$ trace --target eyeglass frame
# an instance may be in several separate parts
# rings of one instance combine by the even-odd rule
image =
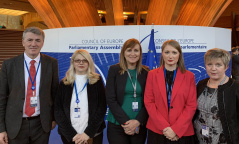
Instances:
[[[87,59],[82,59],[84,60],[78,59],[72,61],[75,63],[80,64],[80,63],[84,64],[89,63]]]

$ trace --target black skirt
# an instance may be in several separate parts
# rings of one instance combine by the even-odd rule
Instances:
[[[165,136],[154,132],[150,130],[148,130],[148,133],[147,144],[196,144],[195,141],[195,137],[193,136],[185,136],[181,137],[178,141],[171,141],[165,137]]]

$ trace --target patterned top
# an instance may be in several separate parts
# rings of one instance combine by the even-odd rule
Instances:
[[[222,126],[218,113],[219,111],[217,99],[217,95],[218,89],[217,89],[206,87],[202,93],[199,97],[197,101],[198,103],[197,109],[199,110],[199,114],[195,121],[194,120],[194,124],[195,132],[198,138],[200,144],[226,144],[226,140],[224,135]],[[209,129],[209,134],[208,136],[204,136],[202,133],[203,130],[202,129],[203,126],[207,126]]]

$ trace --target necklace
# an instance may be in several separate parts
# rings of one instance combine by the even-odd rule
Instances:
[[[221,81],[219,85],[217,85],[217,88],[220,84],[221,85],[226,81],[227,77],[228,76],[225,76],[222,81]],[[210,78],[208,81],[208,86],[209,88],[211,84],[210,83]]]

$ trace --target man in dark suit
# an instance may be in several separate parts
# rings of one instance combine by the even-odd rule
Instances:
[[[0,73],[0,144],[4,144],[8,143],[13,144],[47,144],[49,140],[50,131],[55,127],[55,123],[53,113],[53,108],[54,98],[59,84],[58,63],[56,59],[40,53],[41,48],[43,47],[45,34],[41,29],[34,27],[29,27],[23,33],[22,43],[25,48],[24,53],[20,55],[4,61]]]
[[[236,80],[239,80],[239,47],[233,47],[231,53],[232,51],[232,68],[231,72],[232,74],[232,78]]]

